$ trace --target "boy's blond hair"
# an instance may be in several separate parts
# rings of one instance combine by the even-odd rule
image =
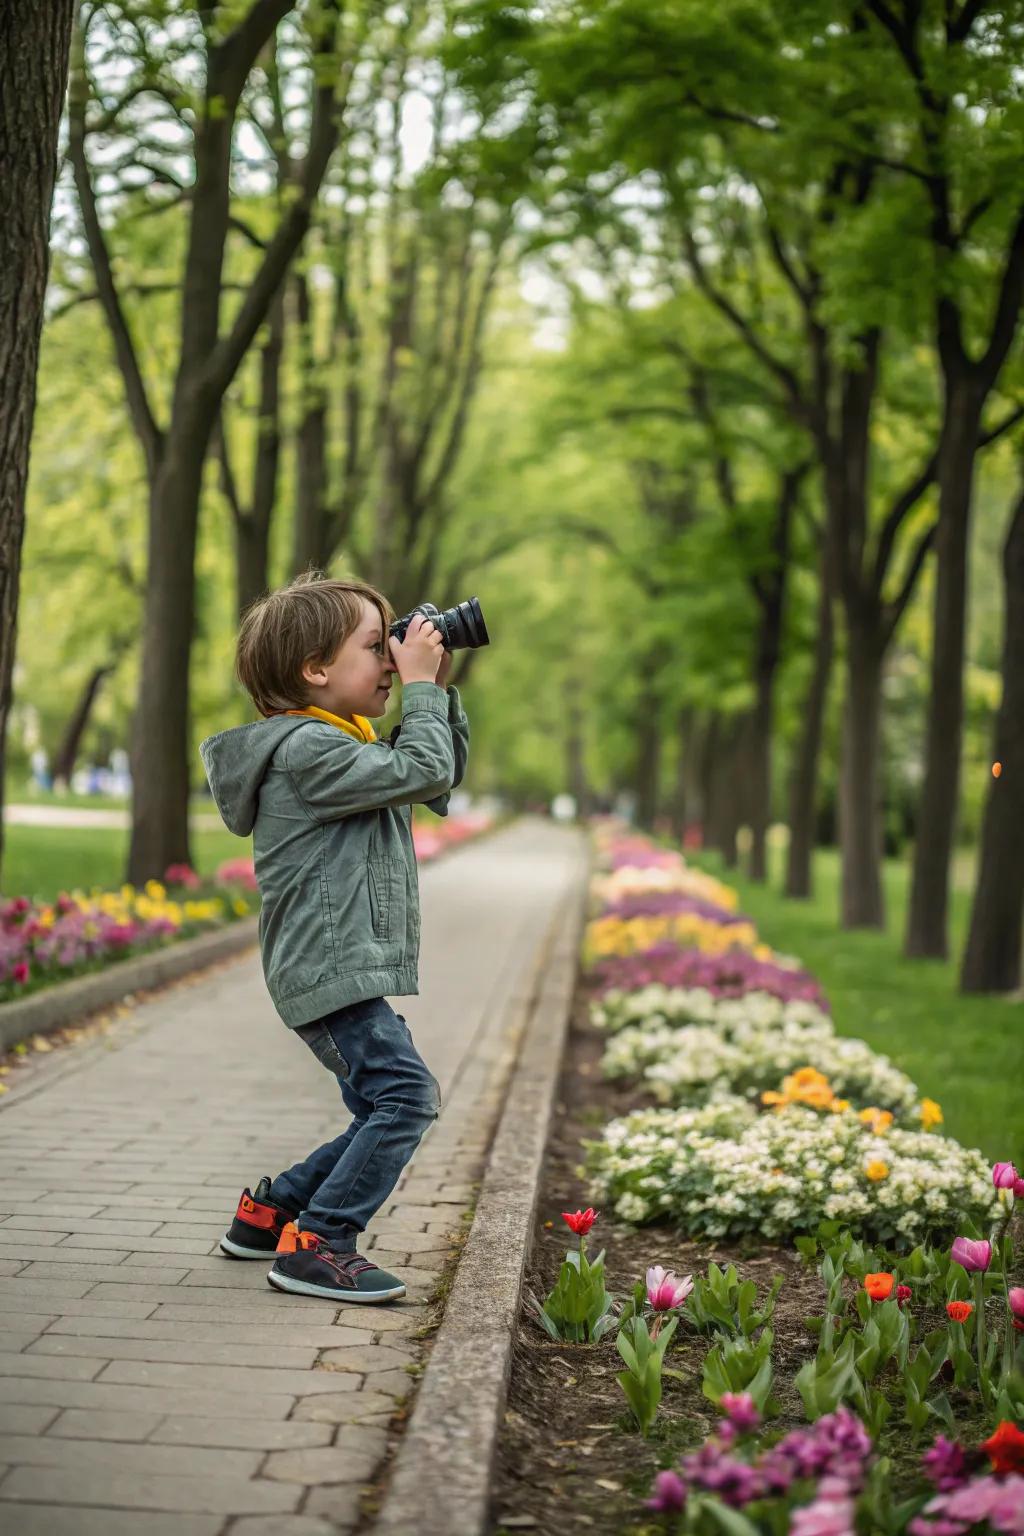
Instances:
[[[316,570],[308,570],[286,586],[258,598],[243,614],[236,650],[236,675],[263,716],[292,708],[302,708],[308,701],[308,686],[302,676],[302,665],[308,661],[318,665],[332,662],[342,644],[357,629],[363,618],[362,599],[374,604],[382,619],[384,641],[396,614],[385,596],[364,582],[329,579]]]

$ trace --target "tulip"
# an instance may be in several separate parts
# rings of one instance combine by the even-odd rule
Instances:
[[[693,1288],[692,1276],[688,1276],[678,1279],[673,1270],[667,1271],[661,1266],[653,1266],[647,1270],[646,1279],[648,1302],[655,1311],[666,1311],[681,1307]]]
[[[986,1272],[991,1264],[992,1252],[991,1243],[985,1240],[973,1240],[960,1236],[954,1240],[951,1250],[951,1258],[970,1273]]]
[[[872,1301],[883,1301],[889,1298],[893,1291],[895,1283],[894,1275],[884,1272],[866,1274],[863,1284],[866,1291]]]
[[[1017,1171],[1012,1163],[1006,1162],[999,1162],[994,1165],[992,1172],[993,1185],[997,1189],[1013,1189],[1018,1179]]]
[[[988,1454],[994,1471],[999,1475],[1014,1474],[1024,1474],[1024,1435],[1011,1421],[1005,1420],[1000,1422],[995,1433],[981,1446]]]
[[[969,1318],[974,1309],[970,1302],[954,1300],[947,1303],[946,1308],[947,1314],[953,1322],[962,1324]]]
[[[1007,1299],[1013,1325],[1017,1331],[1024,1331],[1024,1287],[1013,1287],[1008,1290]]]
[[[565,1212],[561,1213],[563,1219],[574,1234],[582,1238],[589,1233],[597,1218],[597,1214],[592,1207],[584,1211],[578,1209],[575,1213]]]
[[[896,1297],[898,1304],[902,1307],[905,1302],[911,1299],[913,1292],[911,1287],[905,1284],[901,1284],[896,1287]]]
[[[1024,1177],[1018,1177],[1015,1181],[1013,1187],[1013,1194],[1015,1198],[1024,1200]]]

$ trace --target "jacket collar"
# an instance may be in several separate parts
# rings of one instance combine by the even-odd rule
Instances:
[[[311,705],[301,709],[293,709],[281,712],[288,715],[316,718],[340,729],[360,742],[371,743],[378,739],[371,723],[367,718],[356,714],[349,720]]]

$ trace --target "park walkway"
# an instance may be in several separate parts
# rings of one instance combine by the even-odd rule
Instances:
[[[398,1002],[443,1090],[445,1111],[363,1244],[383,1265],[399,1267],[410,1285],[407,1300],[390,1308],[358,1309],[273,1292],[265,1281],[266,1263],[229,1261],[216,1247],[242,1185],[274,1172],[338,1130],[342,1110],[333,1081],[275,1018],[253,953],[139,1007],[110,1042],[49,1056],[27,1092],[0,1106],[0,1507],[0,1521],[27,1536],[316,1536],[369,1527],[363,1488],[381,1474],[395,1403],[410,1391],[429,1299],[480,1174],[525,1010],[553,923],[585,876],[581,835],[538,820],[521,820],[422,869],[423,939],[419,996]]]

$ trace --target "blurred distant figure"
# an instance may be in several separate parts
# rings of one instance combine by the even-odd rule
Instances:
[[[575,798],[571,793],[563,792],[555,796],[551,804],[551,817],[561,823],[572,822],[577,816],[577,803]]]
[[[36,787],[42,790],[49,790],[52,786],[52,780],[50,775],[48,754],[44,748],[38,747],[30,755],[30,765],[33,781]]]

